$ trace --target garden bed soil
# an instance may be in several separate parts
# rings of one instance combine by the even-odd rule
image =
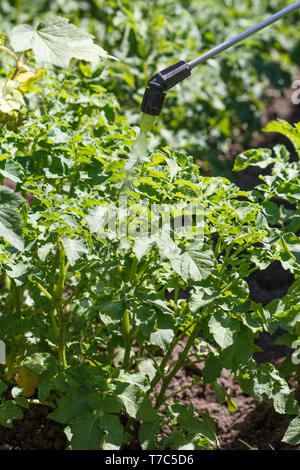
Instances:
[[[215,421],[221,450],[280,450],[300,450],[300,445],[293,447],[280,442],[293,416],[280,415],[274,411],[272,406],[245,395],[238,384],[234,382],[229,372],[223,369],[219,383],[229,389],[230,393],[238,408],[236,412],[229,412],[226,404],[221,405],[217,401],[214,390],[208,385],[202,386],[196,386],[180,393],[178,397],[183,404],[193,404],[195,408],[202,412],[207,411]],[[62,425],[47,418],[47,414],[51,411],[47,406],[31,405],[29,409],[25,410],[23,420],[14,421],[14,427],[10,429],[0,427],[0,450],[61,450],[66,448],[67,442]],[[254,272],[248,280],[251,298],[257,302],[261,302],[265,305],[273,299],[283,296],[293,281],[293,277],[282,269],[280,263],[275,263],[263,272]],[[266,123],[273,119],[282,118],[292,123],[300,121],[300,107],[291,104],[291,91],[287,90],[283,98],[278,99],[266,109]],[[257,342],[263,351],[256,354],[256,361],[261,362],[271,362],[277,366],[287,353],[287,349],[283,346],[276,346],[275,339],[282,333],[278,330],[273,337],[265,333],[261,335]],[[240,174],[237,183],[241,189],[249,190],[259,183],[260,169],[250,168]],[[171,384],[169,390],[170,394],[189,384],[192,376],[197,371],[184,368],[178,372]],[[284,143],[293,151],[285,138],[275,134],[262,134],[259,138],[252,142],[251,147],[271,147],[277,143]],[[230,152],[232,157],[244,150],[241,146],[233,146]],[[202,374],[200,367],[197,372]]]

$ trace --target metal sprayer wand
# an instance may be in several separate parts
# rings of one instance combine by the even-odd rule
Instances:
[[[232,38],[217,46],[193,60],[187,63],[191,69],[200,64],[215,56],[238,43],[255,33],[259,31],[272,24],[293,11],[300,7],[300,0],[294,4],[289,6],[275,14],[269,18],[262,21],[256,25],[246,30]]]
[[[219,54],[229,48],[242,41],[253,34],[272,24],[293,11],[300,7],[300,0],[259,23],[217,46],[189,62],[181,61],[157,73],[149,80],[145,91],[141,108],[142,112],[141,128],[146,131],[150,130],[154,121],[154,116],[159,116],[166,96],[166,91],[182,81],[186,78],[191,75],[191,72],[194,67],[205,62],[209,59]]]

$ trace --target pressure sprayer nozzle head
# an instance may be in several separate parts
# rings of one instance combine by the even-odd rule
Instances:
[[[148,114],[148,115],[157,116],[161,113],[162,108],[166,95],[164,91],[150,87],[147,87],[145,91],[141,108],[142,112]]]
[[[168,90],[186,78],[191,75],[191,69],[188,63],[181,61],[155,74],[148,82],[144,95],[141,108],[142,113],[152,116],[158,116],[161,112],[165,99],[167,90]]]

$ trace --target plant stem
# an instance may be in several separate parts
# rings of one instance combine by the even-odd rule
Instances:
[[[151,385],[152,389],[156,386],[160,379],[164,376],[164,372],[167,364],[170,358],[175,347],[182,338],[190,328],[190,326],[185,328],[179,335],[180,330],[181,326],[184,321],[184,317],[182,321],[177,327],[177,331],[171,343],[170,343],[168,351],[164,357],[164,358],[161,363],[160,366],[151,382]],[[188,305],[186,305],[181,314],[182,318],[186,312]]]
[[[11,281],[9,277],[6,272],[7,271],[4,271],[3,276],[4,285],[5,289],[8,289],[6,290],[10,291],[11,285]]]
[[[195,386],[195,385],[199,385],[199,383],[193,383],[183,387],[177,391],[167,396],[166,395],[165,401],[170,399],[171,398],[172,398],[182,392]]]
[[[55,314],[56,310],[55,308],[52,308],[50,312],[50,316],[53,326],[54,330],[57,340],[59,340],[59,329],[57,325]]]
[[[192,330],[186,345],[183,351],[179,355],[178,360],[175,366],[169,374],[163,379],[163,383],[155,405],[155,409],[158,409],[165,400],[165,394],[168,387],[170,383],[185,361],[189,351],[193,344],[196,338],[199,334],[201,327],[200,321],[193,325]]]
[[[59,325],[58,350],[59,358],[64,367],[66,368],[67,364],[65,350],[65,326],[63,308],[63,291],[65,283],[65,278],[66,274],[65,267],[65,251],[60,245],[58,249],[59,267],[59,272],[58,283],[55,290],[56,306],[57,316],[58,314]]]
[[[29,275],[28,278],[28,280],[37,286],[41,292],[45,294],[45,295],[49,300],[53,302],[54,300],[52,295],[36,280],[32,278],[33,277]]]
[[[15,312],[18,316],[21,312],[22,306],[22,291],[21,286],[17,286],[14,282],[14,286],[15,304]]]
[[[138,262],[136,257],[134,257],[132,261],[130,270],[129,275],[129,282],[132,283],[136,274]]]
[[[52,295],[36,280],[31,277],[33,276],[28,276],[28,280],[38,287],[39,290],[53,303],[54,303],[54,299]],[[55,313],[55,308],[52,308],[50,312],[50,315],[53,326],[55,333],[57,339],[59,340],[59,329],[56,322]]]
[[[130,368],[129,367],[131,346],[132,342],[130,332],[130,320],[129,313],[127,309],[124,310],[124,311],[122,323],[123,336],[125,348],[123,363],[123,367],[126,369]]]
[[[179,291],[179,287],[178,285],[175,289],[174,298],[174,308],[176,312],[178,308],[178,303]]]
[[[163,377],[164,373],[164,370],[173,351],[179,339],[178,339],[176,335],[175,335],[172,341],[169,346],[169,348],[167,353],[164,357],[161,363],[159,368],[151,382],[151,385],[152,391],[157,384],[158,384],[159,380]]]

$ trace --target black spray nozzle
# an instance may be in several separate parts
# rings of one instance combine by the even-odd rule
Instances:
[[[161,112],[162,107],[166,96],[166,93],[160,90],[148,87],[150,88],[145,88],[145,92],[143,98],[141,109],[143,113],[149,114],[153,116],[158,116]]]
[[[191,75],[191,69],[188,63],[184,61],[179,61],[179,62],[157,73],[153,76],[149,80],[145,91],[141,108],[142,112],[150,115],[157,116],[160,114],[166,95],[166,91],[185,79],[186,78]]]

